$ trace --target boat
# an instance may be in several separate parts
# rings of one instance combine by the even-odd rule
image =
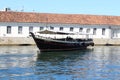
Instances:
[[[92,39],[75,39],[70,37],[62,38],[56,39],[58,38],[52,38],[40,36],[35,35],[34,33],[30,32],[30,33],[36,44],[39,49],[39,50],[43,52],[44,50],[44,52],[47,51],[65,51],[76,50],[85,49],[89,46],[94,46],[94,43]]]

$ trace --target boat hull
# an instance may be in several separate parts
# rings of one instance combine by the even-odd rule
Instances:
[[[65,50],[63,51],[71,50],[75,50],[84,49],[88,46],[86,45],[87,46],[84,45],[79,45],[75,43],[61,43],[49,41],[47,41],[39,39],[36,38],[35,41],[37,45],[37,46],[40,50],[41,51],[58,51]]]
[[[37,46],[40,50],[41,51],[69,51],[67,50],[71,51],[69,50],[75,50],[86,49],[87,47],[88,46],[93,44],[89,44],[88,42],[88,44],[76,42],[64,41],[51,40],[47,39],[43,39],[35,37],[35,36],[32,32],[32,36]]]

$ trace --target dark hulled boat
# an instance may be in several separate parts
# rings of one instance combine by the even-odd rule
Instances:
[[[69,50],[76,50],[85,49],[89,46],[94,46],[93,40],[91,39],[74,39],[70,37],[58,39],[48,38],[43,37],[39,37],[35,35],[33,34],[35,33],[30,32],[30,33],[34,40],[37,46],[40,50],[41,51],[59,51],[63,50],[61,51],[66,50],[64,51]]]

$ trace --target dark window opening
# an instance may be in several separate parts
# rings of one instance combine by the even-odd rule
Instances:
[[[50,29],[53,30],[54,30],[54,27],[50,26]]]
[[[40,30],[43,30],[44,28],[45,27],[40,27]]]
[[[18,26],[18,34],[22,34],[22,26]]]
[[[11,34],[11,26],[7,26],[7,34]]]
[[[93,35],[97,35],[96,34],[97,29],[95,27],[93,30]]]
[[[105,28],[102,28],[102,35],[105,35]]]
[[[29,32],[33,32],[33,26],[30,26],[29,28]]]
[[[63,27],[60,27],[60,31],[63,31]]]
[[[88,29],[87,28],[86,33],[90,33],[90,29]]]
[[[73,31],[74,28],[72,27],[70,27],[70,31]]]
[[[83,28],[79,28],[79,32],[82,32],[83,30]]]

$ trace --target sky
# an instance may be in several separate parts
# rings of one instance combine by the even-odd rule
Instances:
[[[24,12],[32,12],[47,13],[51,13],[66,14],[83,14],[98,15],[107,15],[120,16],[120,0],[0,0],[0,10],[3,10],[5,8],[11,8],[11,10],[20,11],[24,10]]]

